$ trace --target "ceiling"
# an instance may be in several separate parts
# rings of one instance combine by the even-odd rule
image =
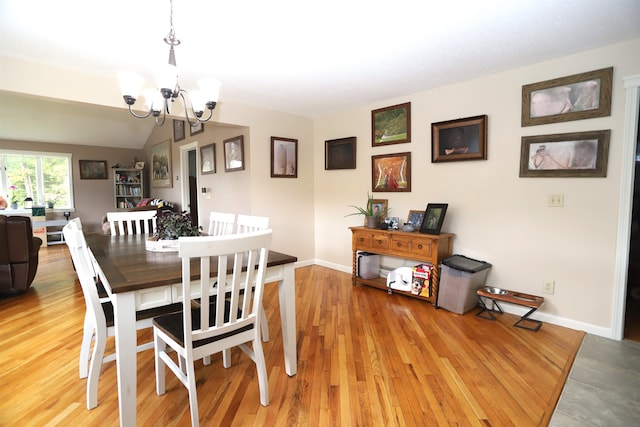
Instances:
[[[183,43],[175,48],[180,85],[189,91],[200,77],[211,76],[222,81],[220,101],[251,105],[312,117],[359,105],[369,104],[540,62],[574,53],[640,37],[640,0],[459,0],[437,1],[326,0],[313,2],[297,0],[243,1],[173,0],[175,36]],[[150,87],[153,81],[151,68],[168,60],[168,46],[162,41],[169,31],[169,0],[114,0],[98,2],[82,0],[3,0],[0,4],[0,55],[28,60],[115,79],[116,71],[130,70],[145,76]],[[142,147],[153,126],[151,120],[132,119],[125,110],[29,97],[7,92],[0,93],[0,138],[114,146],[113,140],[127,140],[126,146]],[[110,142],[103,140],[108,136],[83,134],[81,126],[101,127],[101,120],[108,120]],[[44,114],[55,127],[39,134],[32,125]]]

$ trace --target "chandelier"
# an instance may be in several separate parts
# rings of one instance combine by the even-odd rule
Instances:
[[[170,0],[170,32],[163,40],[170,46],[168,63],[156,71],[156,89],[146,89],[142,95],[145,99],[148,112],[141,115],[136,113],[132,108],[140,93],[144,82],[144,78],[132,72],[118,72],[121,92],[125,102],[128,106],[131,114],[138,118],[154,117],[156,125],[163,126],[167,114],[171,114],[171,106],[179,96],[184,108],[184,114],[191,127],[210,120],[219,97],[220,82],[213,79],[203,79],[198,81],[199,90],[191,91],[190,94],[179,86],[177,79],[178,75],[175,57],[174,46],[178,46],[181,42],[176,38],[173,23],[173,1]],[[205,107],[208,111],[208,115],[204,116]]]

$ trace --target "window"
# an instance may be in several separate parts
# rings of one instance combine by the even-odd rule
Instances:
[[[6,150],[0,150],[0,194],[6,195],[10,205],[14,201],[18,203],[18,208],[23,208],[25,198],[32,197],[34,205],[44,206],[52,202],[56,208],[69,209],[74,209],[72,186],[71,154]]]

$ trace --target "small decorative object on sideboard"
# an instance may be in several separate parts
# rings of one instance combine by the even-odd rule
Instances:
[[[358,211],[344,216],[362,215],[365,216],[365,227],[370,228],[378,228],[382,218],[386,217],[389,210],[387,205],[388,201],[385,199],[374,199],[371,194],[367,193],[367,197],[368,199],[366,209],[364,208],[353,205],[349,205]]]
[[[196,236],[200,235],[201,228],[196,225],[192,225],[190,214],[186,211],[180,213],[169,211],[157,212],[157,224],[154,236],[146,240],[146,249],[150,251],[159,252],[163,252],[178,251],[178,238],[185,236]]]

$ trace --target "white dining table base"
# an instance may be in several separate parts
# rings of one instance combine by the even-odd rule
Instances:
[[[136,304],[136,291],[130,292],[112,293],[111,297],[114,308],[115,338],[120,426],[136,426],[137,366]],[[286,373],[290,376],[297,375],[296,326],[295,297],[295,264],[291,263],[267,268],[265,283],[277,283],[278,287],[285,367]]]

